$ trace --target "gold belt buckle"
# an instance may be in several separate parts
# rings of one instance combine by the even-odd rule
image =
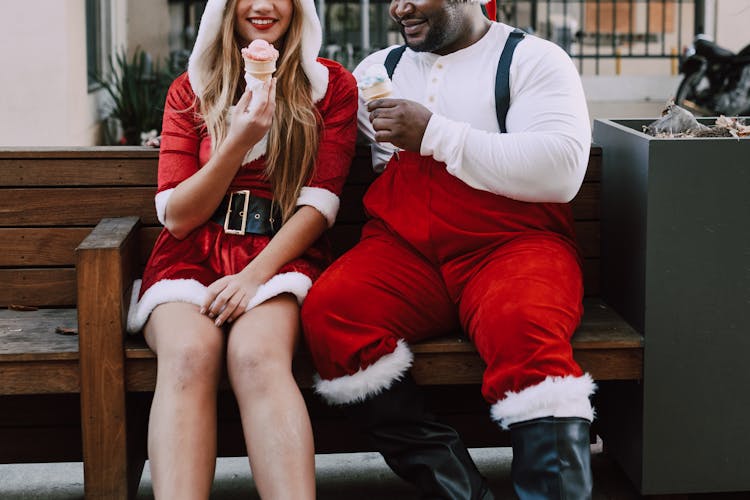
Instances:
[[[227,211],[224,223],[224,229],[225,233],[229,234],[244,235],[247,224],[247,217],[248,213],[250,190],[242,190],[231,193],[228,202]],[[230,217],[232,212],[233,202],[234,195],[244,195],[244,200],[243,209],[240,213],[241,218],[241,226],[239,230],[229,228]]]

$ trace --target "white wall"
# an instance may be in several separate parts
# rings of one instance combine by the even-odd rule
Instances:
[[[0,19],[0,39],[3,49],[0,53],[0,111],[0,146],[73,146],[93,143],[95,132],[96,103],[87,90],[86,65],[86,40],[84,0],[28,0],[3,3]]]
[[[127,40],[130,41],[128,48],[131,53],[138,47],[147,52],[157,61],[162,61],[169,56],[169,45],[170,19],[168,5],[168,0],[127,0]]]
[[[750,0],[720,0],[715,2],[716,8],[715,23],[716,21],[716,41],[719,45],[736,52],[740,50],[750,43]]]
[[[0,146],[85,146],[100,143],[100,121],[102,117],[104,96],[102,92],[89,92],[87,74],[85,0],[3,0],[0,18],[0,90]],[[112,12],[111,34],[113,47],[142,46],[146,51],[167,52],[168,18],[165,0],[100,0],[109,4]],[[158,3],[157,15],[149,11]],[[128,19],[128,11],[134,14]],[[136,40],[128,45],[128,39]]]

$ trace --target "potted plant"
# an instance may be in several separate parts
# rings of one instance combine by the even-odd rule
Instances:
[[[154,62],[148,53],[137,47],[129,59],[125,50],[120,50],[109,62],[109,70],[105,75],[93,73],[92,78],[100,85],[111,99],[107,116],[118,121],[123,135],[115,141],[124,145],[141,145],[141,134],[155,130],[159,132],[161,128],[164,102],[168,88],[174,77],[173,72],[160,66],[159,62]]]

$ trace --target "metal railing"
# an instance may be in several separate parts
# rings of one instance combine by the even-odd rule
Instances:
[[[695,33],[703,31],[703,0],[499,0],[497,11],[498,20],[520,27],[557,43],[576,60],[581,73],[598,74],[603,72],[621,74],[624,61],[640,59],[640,65],[646,64],[643,60],[658,60],[669,65],[669,72],[676,73],[680,53],[691,43]]]
[[[519,27],[558,44],[575,59],[581,74],[610,74],[633,73],[676,74],[680,55],[691,43],[695,33],[703,32],[705,0],[497,0],[497,20]],[[323,21],[324,41],[321,55],[338,60],[350,69],[362,58],[373,51],[393,43],[401,43],[397,28],[388,17],[388,0],[316,0],[316,5]],[[169,0],[174,19],[182,17],[183,26],[174,31],[184,36],[184,41],[178,40],[181,50],[189,52],[205,0]]]

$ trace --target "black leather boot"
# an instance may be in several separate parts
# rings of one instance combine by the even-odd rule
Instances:
[[[375,448],[380,452],[391,469],[399,476],[418,487],[422,499],[490,500],[494,498],[456,431],[452,428],[437,421],[435,416],[426,411],[422,393],[409,375],[401,380],[394,382],[389,389],[363,402],[345,406],[345,410],[370,438]]]
[[[592,498],[592,477],[590,463],[590,440],[589,435],[590,421],[580,418],[559,418],[548,417],[516,423],[510,426],[513,455],[511,474],[515,492],[521,500],[584,500]]]

